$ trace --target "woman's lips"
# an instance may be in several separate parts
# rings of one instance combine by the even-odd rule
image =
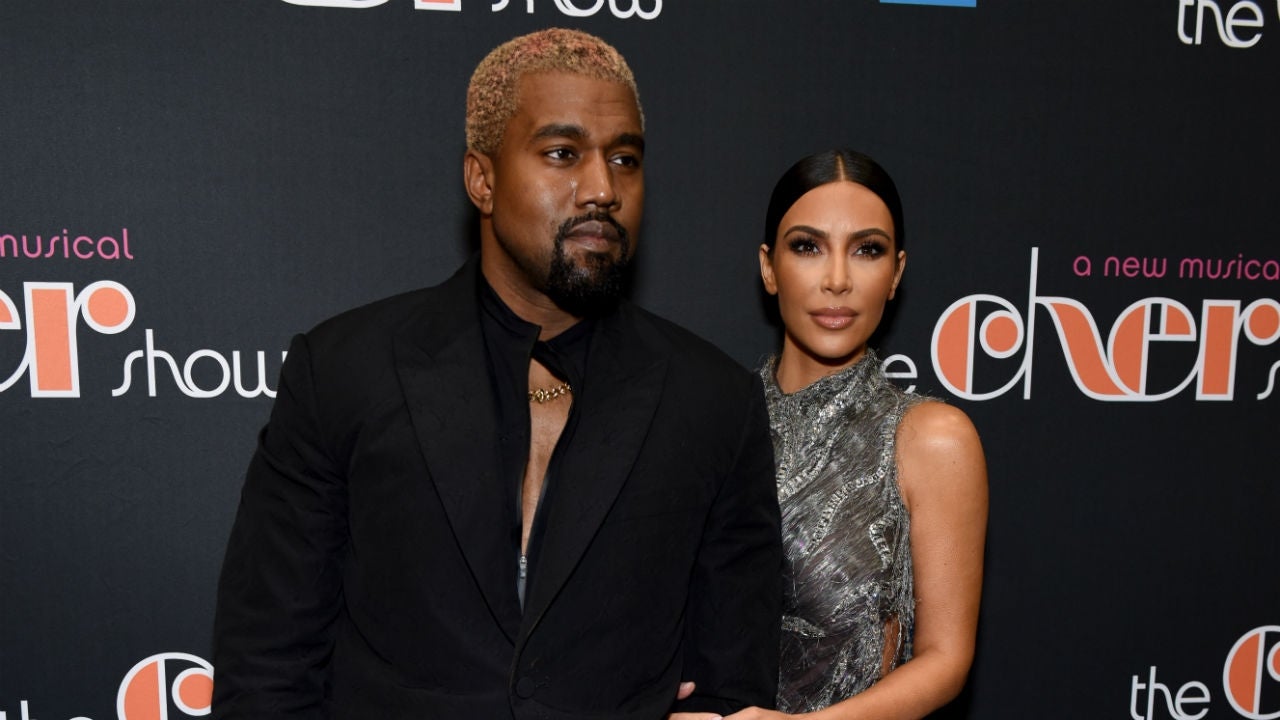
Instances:
[[[853,323],[856,312],[848,308],[839,307],[835,308],[826,308],[809,313],[816,323],[827,329],[838,330],[846,328]]]

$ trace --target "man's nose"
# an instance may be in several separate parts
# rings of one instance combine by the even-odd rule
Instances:
[[[581,170],[579,176],[576,199],[579,206],[593,205],[603,208],[614,208],[618,200],[613,167],[603,155],[592,155],[584,159],[580,166]]]

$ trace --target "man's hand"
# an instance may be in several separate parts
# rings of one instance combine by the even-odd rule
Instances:
[[[673,713],[668,715],[668,720],[723,720],[722,716],[712,713]],[[687,698],[694,692],[695,686],[695,682],[687,681],[679,684],[676,700],[682,700]]]

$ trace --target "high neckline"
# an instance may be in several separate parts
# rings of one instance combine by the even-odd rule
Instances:
[[[868,347],[861,358],[851,365],[832,374],[821,377],[808,385],[790,393],[783,391],[777,381],[777,365],[780,359],[780,355],[773,355],[767,360],[762,373],[766,390],[771,397],[779,400],[803,402],[815,396],[829,394],[832,389],[841,389],[851,386],[861,387],[866,385],[869,378],[878,370],[880,363],[878,355],[872,348]]]

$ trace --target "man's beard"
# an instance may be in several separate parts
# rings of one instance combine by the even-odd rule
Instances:
[[[545,294],[562,309],[576,317],[600,316],[615,307],[625,291],[631,258],[629,236],[626,229],[606,213],[592,213],[565,220],[556,233],[551,262],[546,281]],[[571,229],[587,221],[607,222],[618,234],[619,254],[616,260],[607,253],[587,252],[578,263],[573,260],[565,253],[564,243]]]

